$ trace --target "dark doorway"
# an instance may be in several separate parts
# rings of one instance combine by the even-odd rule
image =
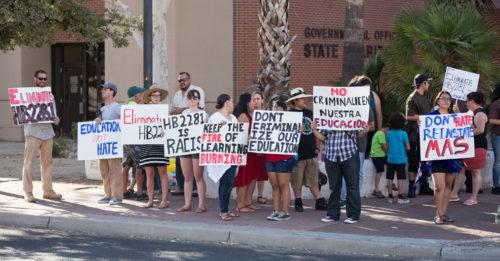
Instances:
[[[72,130],[78,122],[91,120],[95,119],[99,106],[100,95],[99,88],[100,84],[104,81],[104,44],[100,44],[92,56],[87,50],[87,45],[80,43],[72,43],[70,44],[56,44],[52,46],[52,80],[53,92],[57,102],[57,107],[58,115],[61,119],[61,123],[58,127],[58,134],[71,135]]]

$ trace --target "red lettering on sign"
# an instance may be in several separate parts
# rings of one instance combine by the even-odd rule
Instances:
[[[330,94],[333,96],[345,96],[347,92],[346,89],[347,88],[331,88],[330,90]]]

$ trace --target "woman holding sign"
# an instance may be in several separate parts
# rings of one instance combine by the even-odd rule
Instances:
[[[252,202],[253,191],[258,177],[263,174],[267,176],[264,160],[262,156],[256,153],[249,153],[247,155],[247,164],[244,166],[240,166],[234,182],[234,186],[237,192],[237,206],[236,211],[241,212],[253,212],[258,209]],[[253,96],[255,95],[262,99],[261,93],[256,93],[253,95],[249,93],[244,93],[240,95],[240,99],[235,107],[234,114],[238,119],[238,122],[243,123],[249,123],[250,127],[252,124],[252,115],[254,108]]]
[[[140,152],[140,166],[145,168],[147,179],[147,186],[148,202],[145,207],[150,209],[153,205],[154,193],[154,168],[157,167],[161,181],[162,195],[161,202],[158,208],[163,209],[168,207],[168,200],[169,186],[168,177],[166,171],[166,167],[169,163],[169,159],[164,156],[164,145],[158,145],[142,145]],[[144,104],[158,104],[168,96],[168,92],[155,86],[152,86],[143,94]]]
[[[237,166],[233,165],[208,165],[206,170],[210,173],[223,173],[219,181],[218,195],[220,208],[220,218],[224,221],[229,221],[238,216],[238,215],[228,211],[229,203],[234,181]],[[230,96],[226,94],[222,94],[218,96],[216,106],[217,112],[211,115],[208,121],[210,123],[237,123],[238,121],[236,117],[232,114],[234,106]]]
[[[191,210],[191,206],[193,185],[193,177],[196,182],[199,198],[198,207],[195,212],[198,213],[202,213],[206,211],[205,203],[206,197],[206,184],[203,175],[203,167],[199,165],[199,154],[192,154],[190,155],[180,156],[182,171],[184,175],[184,193],[185,203],[183,207],[176,210],[182,212]],[[203,122],[207,122],[208,114],[200,109],[200,91],[193,89],[188,91],[187,95],[188,103],[188,108],[181,113],[186,114],[198,112],[203,112],[204,116]]]
[[[453,184],[455,178],[454,174],[459,173],[462,169],[462,159],[448,159],[446,160],[439,160],[429,161],[427,165],[431,172],[434,184],[434,192],[436,211],[436,215],[433,221],[437,224],[449,223],[454,222],[454,219],[448,217],[446,214]],[[441,115],[450,114],[452,99],[450,93],[446,91],[440,91],[435,100],[435,104],[438,108],[428,114],[430,115]]]

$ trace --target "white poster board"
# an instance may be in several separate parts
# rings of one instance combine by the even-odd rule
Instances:
[[[199,157],[199,164],[203,166],[210,165],[246,165],[248,145],[248,133],[249,123],[222,123],[208,124],[208,123],[204,125],[204,129],[201,138],[201,149]]]
[[[370,90],[369,86],[355,87],[339,87],[313,86],[313,109],[314,119],[317,124],[317,129],[330,130],[361,130],[368,124],[369,116],[369,100]]]
[[[419,131],[421,160],[426,161],[450,159],[454,159],[471,158],[475,156],[474,149],[474,141],[472,125],[473,114],[471,112],[467,113],[438,115],[431,115],[419,116],[420,122]]]
[[[110,120],[108,121],[102,121],[100,124],[93,121],[85,122],[78,122],[78,137],[77,144],[78,148],[77,155],[77,160],[93,160],[100,159],[123,158],[123,147],[121,141],[121,135],[120,120]]]
[[[193,113],[176,115],[167,117],[164,124],[165,134],[164,155],[167,157],[171,157],[184,155],[197,154],[200,152],[201,136],[203,132],[204,122],[205,124],[207,114],[203,111]]]
[[[480,75],[478,74],[457,69],[451,67],[447,67],[444,79],[443,86],[443,91],[448,91],[451,95],[452,98],[460,100],[465,101],[467,94],[477,91]]]
[[[121,105],[121,111],[122,137],[122,143],[125,145],[160,144],[164,144],[164,120],[168,115],[168,105],[164,104],[150,104],[146,105]]]
[[[18,88],[9,88],[8,93],[12,112],[13,121],[14,125],[30,124],[37,123],[52,123],[56,115],[56,107],[54,98],[51,92],[51,87],[22,87]]]
[[[268,154],[293,155],[297,155],[300,139],[303,113],[301,112],[271,111],[255,110],[253,114],[249,146],[249,152]]]

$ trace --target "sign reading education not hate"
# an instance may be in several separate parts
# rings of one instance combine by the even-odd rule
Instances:
[[[471,158],[475,156],[474,149],[474,141],[472,125],[473,113],[461,113],[459,114],[433,115],[418,116],[420,117],[420,149],[422,161],[426,161],[450,159],[454,159]]]
[[[164,104],[150,104],[146,105],[121,105],[121,112],[122,136],[122,144],[127,145],[157,144],[164,144],[164,131],[163,127],[164,123],[164,119],[168,117],[168,105]]]
[[[93,121],[85,122],[78,122],[78,139],[77,146],[78,144],[77,159],[80,160],[87,160],[104,159],[119,158],[123,158],[123,147],[121,141],[121,135],[120,120],[111,120],[107,121],[102,121],[100,124]]]
[[[452,98],[460,100],[465,101],[468,93],[477,91],[480,75],[475,73],[473,73],[450,67],[446,67],[446,73],[444,78],[443,87],[443,91],[447,91],[450,93]]]
[[[298,151],[298,146],[300,141],[302,120],[303,116],[303,112],[268,111],[257,110],[253,114],[253,120],[250,133],[249,152],[268,154],[295,155]]]
[[[197,154],[200,152],[201,136],[203,132],[203,129],[206,118],[206,113],[203,111],[200,112],[170,116],[165,119],[163,124],[165,132],[164,155],[167,157],[179,156],[184,155]]]
[[[246,165],[248,145],[248,133],[249,123],[219,123],[215,124],[209,123],[211,124],[205,124],[201,138],[201,151],[199,157],[199,165]]]
[[[56,110],[55,101],[51,91],[51,87],[22,87],[20,88],[9,88],[8,90],[10,103],[13,114],[13,119],[14,125],[30,124],[37,123],[52,123],[56,115]]]
[[[329,130],[361,130],[368,124],[369,116],[369,99],[370,91],[369,86],[355,87],[337,87],[315,86],[313,88],[313,112],[315,121],[318,129]]]

